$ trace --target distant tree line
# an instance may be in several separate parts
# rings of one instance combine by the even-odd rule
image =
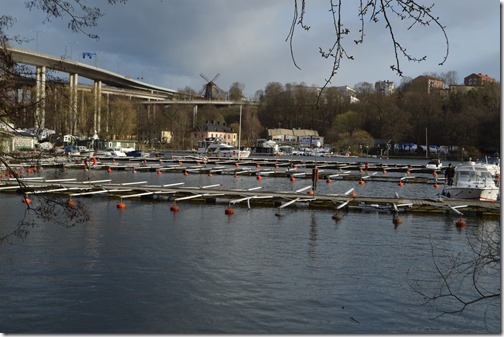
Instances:
[[[284,85],[278,82],[270,82],[264,90],[257,93],[258,106],[244,108],[242,124],[242,140],[252,146],[256,138],[267,138],[267,129],[278,128],[292,129],[296,128],[317,130],[325,139],[326,144],[339,148],[353,147],[365,145],[372,146],[372,139],[385,139],[398,144],[405,143],[426,144],[426,129],[428,133],[428,144],[451,146],[491,153],[500,151],[500,83],[496,83],[472,88],[468,91],[450,92],[446,90],[430,93],[412,88],[405,80],[392,94],[388,95],[374,91],[370,83],[359,83],[355,88],[359,102],[351,103],[348,96],[335,88],[328,87],[324,91],[318,105],[319,91],[315,88],[302,84],[290,83]],[[237,108],[223,109],[210,108],[202,109],[198,117],[200,123],[206,120],[217,120],[231,126],[237,122]],[[449,72],[450,77],[454,72]]]

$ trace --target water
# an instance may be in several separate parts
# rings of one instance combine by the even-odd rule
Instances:
[[[282,217],[276,217],[274,208],[256,208],[236,207],[234,216],[225,216],[223,205],[180,204],[180,213],[169,212],[171,202],[127,200],[127,207],[122,210],[116,209],[117,199],[94,197],[81,199],[92,212],[90,222],[70,228],[44,223],[32,228],[27,239],[0,246],[0,299],[4,305],[0,308],[0,331],[26,333],[378,333],[475,333],[500,332],[500,301],[469,307],[460,314],[446,315],[433,319],[439,312],[424,305],[424,299],[409,286],[419,279],[431,281],[436,277],[431,250],[442,261],[458,253],[472,254],[467,240],[484,231],[499,228],[499,220],[467,218],[467,227],[460,229],[453,225],[457,218],[446,216],[404,215],[402,224],[395,227],[389,214],[349,213],[336,223],[330,211],[284,208]],[[310,183],[298,180],[294,185],[288,179],[266,178],[259,182],[253,177],[217,176],[143,173],[113,172],[112,180],[148,180],[151,184],[182,181],[191,186],[220,183],[229,188],[245,188],[261,185],[267,190],[294,190]],[[18,195],[0,195],[2,203],[0,233],[8,231],[22,216],[23,206]],[[434,193],[431,186],[407,185],[401,188],[388,182],[388,190],[406,193],[413,188],[424,194]],[[320,184],[319,193],[323,189],[344,192],[349,186],[358,188],[356,182],[337,181],[332,184]],[[378,183],[371,183],[361,186],[361,194],[385,188]],[[489,285],[500,286],[500,270],[491,277]],[[93,179],[100,179],[106,172],[91,172]],[[79,176],[86,173],[72,171],[67,174]]]

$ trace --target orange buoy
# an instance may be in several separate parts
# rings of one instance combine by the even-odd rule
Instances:
[[[361,179],[359,182],[360,185],[362,185],[366,183]]]
[[[383,170],[383,174],[386,174],[387,172],[384,168]]]
[[[187,176],[190,174],[186,171],[184,171],[184,175]]]
[[[74,207],[75,205],[75,201],[71,199],[67,201],[69,202],[67,203],[69,207]]]
[[[296,178],[295,177],[291,177],[290,180],[291,182],[295,182],[296,180]]]
[[[231,208],[229,207],[225,209],[225,214],[228,215],[232,215],[234,214],[234,210]]]
[[[407,169],[406,174],[409,175],[410,173],[409,169],[408,171]]]
[[[404,184],[402,181],[399,181],[398,186],[402,187]]]
[[[352,192],[351,195],[351,197],[355,197],[353,198],[357,197],[357,194],[354,192]]]
[[[362,173],[363,171],[363,169],[361,168],[359,168],[359,172]]]
[[[179,160],[178,165],[182,165],[182,161],[180,161]]]
[[[326,180],[327,183],[332,183],[332,179],[329,178],[327,179]]]
[[[160,175],[161,175],[161,171],[157,171],[157,174]]]
[[[237,163],[235,163],[235,167],[238,167],[240,165]]]
[[[260,164],[256,164],[256,168],[260,168]]]
[[[107,170],[108,173],[111,173],[112,171],[113,170],[109,167]]]
[[[393,220],[393,224],[397,226],[398,225],[403,223],[403,222],[402,218],[398,217],[394,217]]]
[[[177,204],[173,205],[170,207],[170,211],[175,212],[177,212],[181,209],[176,205]]]
[[[31,204],[32,200],[31,202],[31,199],[27,198],[24,198],[22,201],[22,202],[27,204]]]
[[[433,186],[436,190],[439,186],[436,182]]]
[[[28,168],[27,169],[27,173],[32,173],[32,169],[30,167]]]
[[[307,193],[307,194],[312,195],[314,194],[314,191],[310,189]]]
[[[435,178],[437,176],[437,172],[435,171],[432,173]]]
[[[260,181],[262,180],[262,176],[260,175],[258,175],[256,179]]]
[[[126,204],[121,201],[117,204],[117,208],[122,209],[124,209],[126,206]]]
[[[455,223],[456,227],[460,227],[459,228],[467,226],[466,225],[466,223],[462,218],[460,219]]]

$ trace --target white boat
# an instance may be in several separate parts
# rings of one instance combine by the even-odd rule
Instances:
[[[496,184],[492,175],[492,174],[486,165],[473,162],[469,162],[455,167],[455,174],[452,186],[445,185],[442,195],[452,198],[461,199],[472,199],[490,201],[495,201],[499,199],[499,188]]]
[[[239,150],[233,146],[226,143],[220,138],[209,138],[198,142],[198,146],[197,153],[202,155],[226,158],[235,158],[233,159],[242,158],[248,158],[251,152],[247,149]]]
[[[485,157],[478,159],[477,162],[479,164],[485,165],[489,170],[494,177],[495,178],[499,176],[500,176],[500,158],[496,157],[491,157],[485,156]]]
[[[434,160],[430,160],[426,165],[426,168],[429,169],[438,170],[442,169],[442,163],[440,159],[432,159]]]

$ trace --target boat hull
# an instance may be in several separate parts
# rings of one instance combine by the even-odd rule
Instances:
[[[462,188],[456,187],[449,187],[445,189],[444,194],[445,195],[450,198],[461,199],[469,199],[487,201],[494,201],[498,200],[499,192],[499,188],[472,188],[466,187]]]

